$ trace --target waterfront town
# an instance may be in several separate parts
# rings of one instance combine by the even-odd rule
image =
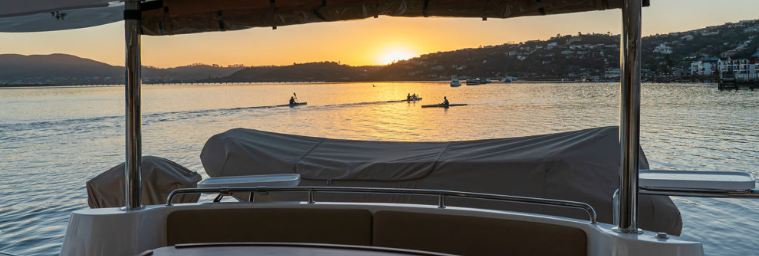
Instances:
[[[397,61],[383,66],[351,66],[335,61],[307,63],[295,63],[285,66],[261,66],[247,67],[242,65],[224,66],[213,64],[196,64],[172,68],[143,67],[143,82],[151,83],[308,82],[409,81],[443,81],[455,78],[461,79],[476,78],[498,80],[505,78],[515,78],[521,81],[617,81],[619,77],[619,36],[611,33],[579,33],[571,35],[557,35],[546,40],[533,40],[426,54],[406,60]],[[642,79],[647,82],[662,82],[715,83],[726,77],[735,81],[758,81],[759,47],[759,20],[745,20],[691,31],[652,35],[643,38],[642,69]],[[123,82],[123,68],[75,56],[58,54],[33,56],[13,55],[0,55],[0,86],[36,85],[119,84]]]

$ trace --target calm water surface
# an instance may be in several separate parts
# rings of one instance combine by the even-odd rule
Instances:
[[[543,134],[618,124],[618,84],[493,84],[452,88],[445,82],[424,83],[374,83],[311,84],[174,86],[145,86],[143,90],[143,154],[166,157],[206,176],[199,159],[202,146],[210,136],[237,127],[314,136],[349,139],[409,141],[440,141],[510,137]],[[58,255],[70,212],[87,207],[85,182],[124,160],[124,90],[119,87],[0,89],[0,251],[21,255]],[[641,139],[652,168],[683,170],[704,170],[741,171],[759,174],[759,91],[719,92],[714,85],[663,84],[643,84]],[[703,241],[707,255],[756,255],[759,249],[759,202],[733,199],[673,198],[684,218],[683,237]],[[468,103],[465,107],[421,109],[419,105],[441,102],[444,95],[453,103]],[[308,106],[295,108],[266,106],[285,104],[294,91]],[[389,103],[385,101],[404,99],[408,92],[419,94],[425,99],[419,103]]]

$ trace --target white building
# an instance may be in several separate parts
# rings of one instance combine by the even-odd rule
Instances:
[[[708,36],[719,35],[720,33],[720,31],[718,30],[714,31],[708,31],[702,32],[702,36]]]
[[[657,45],[653,51],[654,53],[667,54],[672,54],[672,48],[664,44],[660,44],[658,47]]]
[[[691,75],[706,76],[710,76],[716,73],[717,68],[719,59],[715,57],[704,57],[699,60],[691,63]]]
[[[722,74],[734,74],[736,79],[741,79],[745,80],[752,79],[757,79],[757,64],[753,61],[746,59],[740,59],[732,60],[728,58],[727,60],[719,60],[718,65],[719,69]]]

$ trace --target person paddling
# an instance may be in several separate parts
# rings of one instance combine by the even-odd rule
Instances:
[[[297,97],[296,93],[293,93],[293,95],[290,100],[289,104],[292,105],[297,104]]]
[[[440,104],[446,106],[450,105],[449,104],[449,101],[448,101],[446,96],[444,96],[444,101]]]

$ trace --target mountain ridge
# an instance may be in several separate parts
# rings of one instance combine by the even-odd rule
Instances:
[[[171,68],[160,68],[143,66],[143,82],[148,83],[206,82],[311,82],[316,81],[337,82],[447,80],[452,78],[487,77],[492,78],[516,76],[523,80],[547,80],[591,78],[595,80],[614,79],[614,73],[618,76],[619,50],[619,35],[578,33],[577,35],[558,35],[547,40],[534,40],[523,42],[431,53],[381,66],[351,66],[333,62],[316,62],[279,66],[261,66],[245,67],[241,65],[223,67],[218,65],[194,64]],[[759,59],[759,20],[749,20],[687,31],[653,35],[644,37],[642,48],[644,76],[681,76],[689,74],[690,63],[706,56]],[[0,84],[118,84],[124,81],[123,67],[110,65],[93,60],[66,54],[36,55],[1,54],[0,59]]]

